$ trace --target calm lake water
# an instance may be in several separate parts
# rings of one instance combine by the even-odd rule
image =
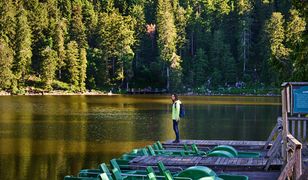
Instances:
[[[85,168],[95,168],[102,162],[108,162],[112,158],[132,149],[150,144],[157,140],[163,141],[174,138],[170,116],[171,105],[169,96],[36,96],[32,97],[22,96],[0,97],[0,180],[13,179],[45,180],[62,179],[66,175],[71,174],[76,175],[79,170]],[[184,139],[220,139],[251,140],[265,140],[276,123],[276,119],[281,112],[280,97],[240,97],[216,96],[212,97],[202,96],[181,97],[186,109],[186,117],[180,123],[180,136]]]

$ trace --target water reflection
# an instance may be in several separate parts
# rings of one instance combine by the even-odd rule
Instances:
[[[76,96],[42,96],[29,97],[20,96],[16,97],[0,97],[0,179],[62,179],[65,174],[76,174],[81,168],[95,168],[100,162],[107,162],[112,158],[137,147],[142,147],[156,140],[165,140],[174,138],[170,116],[170,98],[165,96]],[[202,97],[183,97],[181,101],[185,102],[186,116],[180,123],[181,137],[187,139],[235,139],[264,140],[273,127],[280,112],[280,101],[278,97]]]

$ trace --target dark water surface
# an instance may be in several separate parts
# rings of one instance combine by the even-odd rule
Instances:
[[[100,162],[107,162],[112,158],[138,147],[142,147],[157,140],[163,141],[174,138],[172,127],[170,99],[166,96],[32,96],[9,96],[0,98],[0,180],[13,179],[46,180],[60,179],[69,174],[76,174],[81,168],[96,168]],[[276,118],[280,113],[280,97],[248,97],[226,96],[222,97],[218,96],[211,97],[203,96],[190,96],[181,98],[185,105],[186,117],[180,123],[180,134],[182,139],[219,139],[250,140],[265,140],[276,123]]]

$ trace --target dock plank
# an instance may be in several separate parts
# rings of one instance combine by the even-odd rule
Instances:
[[[211,148],[220,145],[229,145],[239,150],[262,150],[264,146],[266,143],[266,141],[251,141],[231,140],[181,140],[180,143],[172,143],[172,141],[170,140],[163,143],[163,146],[168,149],[169,148],[179,148],[183,147],[184,144],[190,145],[192,144],[196,144],[200,150],[204,150],[204,148]]]
[[[210,168],[230,170],[263,170],[267,160],[266,158],[234,158],[212,157],[180,157],[182,158],[167,156],[145,156],[145,158],[141,158],[137,157],[136,160],[134,159],[130,161],[130,165],[132,166],[141,164],[143,165],[152,166],[156,166],[159,161],[161,161],[167,166],[179,166],[183,168],[185,168],[196,165],[196,164],[210,167]],[[273,165],[281,167],[283,163],[281,159],[275,159],[274,164]]]

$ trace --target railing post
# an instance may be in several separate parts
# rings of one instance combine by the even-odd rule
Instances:
[[[285,165],[287,161],[287,151],[286,153],[287,146],[287,142],[288,126],[288,122],[287,107],[287,103],[286,105],[287,99],[287,92],[285,88],[282,91],[282,122],[283,127],[282,134],[283,143],[282,148],[282,155],[284,162]]]
[[[294,168],[293,179],[299,179],[300,175],[301,177],[302,171],[302,166],[301,151],[301,147],[302,149],[301,145],[297,146],[296,146],[294,154],[295,158],[295,163]]]

